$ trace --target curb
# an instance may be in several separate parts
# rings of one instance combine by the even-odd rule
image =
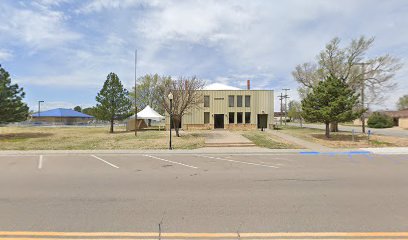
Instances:
[[[149,149],[143,150],[21,150],[17,151],[13,150],[6,150],[0,151],[0,156],[15,155],[38,155],[45,154],[68,155],[73,154],[77,155],[84,154],[236,154],[297,154],[301,151],[307,151],[307,149],[268,149],[253,147],[230,147],[220,148],[210,147],[208,148],[204,148],[191,150],[179,149],[168,150],[168,149],[153,150]]]
[[[19,155],[42,155],[46,154],[50,155],[65,155],[98,154],[181,154],[179,155],[188,154],[218,154],[241,155],[255,155],[263,154],[267,155],[280,154],[280,155],[287,154],[318,155],[341,155],[374,154],[382,154],[386,155],[391,154],[408,154],[408,148],[404,147],[398,148],[399,147],[387,148],[371,148],[349,149],[334,149],[331,151],[317,151],[309,149],[268,149],[256,147],[225,147],[221,148],[211,147],[203,148],[190,150],[182,149],[172,149],[174,150],[163,149],[153,150],[155,149],[137,150],[108,150],[104,149],[98,150],[0,150],[0,156]]]

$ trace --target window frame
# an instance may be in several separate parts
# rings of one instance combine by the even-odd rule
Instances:
[[[210,107],[210,96],[209,95],[205,95],[204,98],[204,107]],[[208,99],[207,103],[206,100],[206,99]],[[205,104],[208,103],[207,105]]]
[[[237,95],[237,107],[242,107],[243,105],[243,96],[241,95]],[[238,98],[239,99],[241,99],[240,103],[239,101]]]
[[[251,103],[251,95],[245,95],[245,107],[250,107]],[[247,101],[248,98],[249,101]]]
[[[228,98],[228,107],[235,107],[235,96],[233,95],[229,95]],[[231,101],[232,98],[232,103]]]

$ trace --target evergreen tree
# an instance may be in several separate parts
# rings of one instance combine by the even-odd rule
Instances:
[[[321,122],[326,124],[326,137],[330,138],[330,123],[335,122],[342,122],[354,120],[361,114],[361,110],[357,111],[353,108],[358,104],[358,95],[345,83],[339,79],[333,76],[329,76],[325,80],[320,82],[312,88],[312,89],[302,101],[303,118],[310,122]]]
[[[113,133],[114,129],[113,128],[115,120],[122,120],[130,115],[130,111],[132,104],[129,98],[129,94],[127,90],[123,86],[118,77],[115,73],[110,73],[107,78],[101,90],[96,97],[96,101],[99,103],[96,106],[96,118],[103,120],[110,121],[110,133]]]
[[[326,76],[331,75],[341,80],[346,83],[352,88],[362,93],[360,105],[355,107],[364,108],[361,103],[379,103],[383,101],[384,93],[394,88],[396,84],[393,80],[395,73],[402,68],[402,64],[400,60],[388,54],[372,57],[367,56],[368,51],[372,48],[374,41],[374,37],[368,38],[362,36],[359,38],[353,39],[348,46],[342,48],[340,38],[336,37],[326,44],[325,48],[316,57],[317,62],[309,62],[298,65],[292,73],[296,81],[300,83],[299,92],[301,98],[304,98],[314,85],[324,80]],[[331,132],[338,132],[338,124],[334,121],[331,125]]]
[[[82,108],[80,106],[76,106],[76,108],[75,106],[73,110],[78,111],[76,112],[81,112],[82,110]]]
[[[92,116],[95,116],[93,117],[97,116],[96,111],[97,111],[96,107],[90,107],[82,109],[82,113]]]
[[[374,128],[390,128],[394,126],[394,123],[393,118],[383,113],[379,112],[374,112],[368,119],[367,124],[369,127]]]
[[[23,88],[19,88],[18,84],[11,84],[11,79],[9,73],[4,69],[0,66],[0,124],[12,122],[17,122],[27,120],[29,108],[22,100],[25,96]]]

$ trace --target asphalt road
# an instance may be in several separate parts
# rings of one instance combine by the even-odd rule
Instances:
[[[280,155],[276,154],[228,155],[153,154],[146,156],[139,154],[96,154],[88,155],[0,156],[0,231],[122,232],[157,232],[160,224],[163,232],[211,233],[246,232],[336,232],[406,231],[408,227],[408,155]]]

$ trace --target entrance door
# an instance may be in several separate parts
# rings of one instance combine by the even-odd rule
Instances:
[[[222,128],[223,130],[224,126],[224,114],[214,114],[214,128]]]
[[[267,120],[268,114],[258,114],[257,123],[258,126],[256,127],[261,128],[267,128]]]
[[[394,126],[399,126],[399,118],[393,118]]]

